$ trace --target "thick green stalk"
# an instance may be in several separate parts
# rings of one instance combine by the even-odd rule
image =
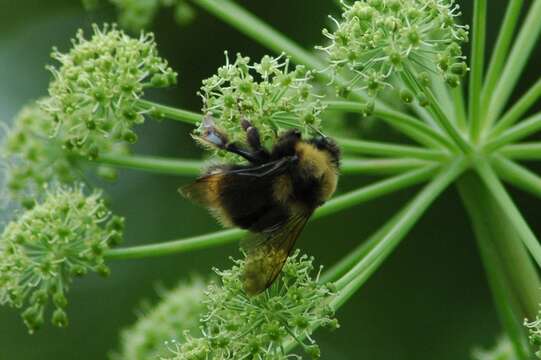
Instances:
[[[512,144],[502,147],[498,152],[508,158],[520,160],[524,161],[529,160],[541,160],[541,142],[531,142],[529,143],[524,143]]]
[[[512,108],[508,110],[496,124],[489,134],[489,138],[493,138],[499,135],[511,126],[516,122],[538,101],[541,96],[541,79],[539,79],[515,104]]]
[[[518,236],[523,242],[530,252],[532,256],[541,268],[541,246],[538,240],[523,217],[511,198],[490,166],[483,160],[476,162],[476,168],[481,178],[494,197],[499,206],[509,219]]]
[[[429,184],[424,187],[406,207],[402,212],[402,216],[369,251],[363,258],[335,283],[337,287],[340,291],[333,301],[332,306],[338,308],[349,299],[383,262],[387,257],[396,247],[427,209],[445,188],[462,173],[466,166],[466,162],[462,157],[452,162],[449,166],[444,168]]]
[[[505,106],[514,89],[517,82],[536,44],[541,28],[541,1],[534,0],[530,8],[528,14],[515,41],[509,57],[505,59],[506,63],[505,67],[491,96],[488,108],[487,116],[485,116],[483,129],[489,129],[498,117]]]
[[[536,313],[539,296],[539,280],[535,269],[528,254],[521,243],[516,241],[511,224],[490,193],[478,177],[473,174],[467,174],[458,183],[460,194],[469,216],[474,230],[492,294],[500,319],[505,330],[514,347],[515,352],[521,360],[530,360],[525,329],[522,325],[523,318],[532,312]]]
[[[141,109],[149,112],[153,116],[160,118],[165,118],[179,121],[194,125],[201,121],[203,115],[193,112],[172,107],[164,105],[150,101],[139,99],[138,101],[138,105]]]
[[[474,0],[473,32],[473,38],[471,54],[471,70],[469,82],[469,102],[468,100],[469,111],[470,137],[475,144],[479,141],[481,125],[480,112],[480,98],[481,94],[484,68],[485,45],[487,8],[487,0]]]
[[[336,138],[337,143],[341,146],[342,150],[346,153],[369,155],[387,156],[406,157],[417,159],[426,160],[442,161],[448,158],[449,154],[443,150],[429,149],[414,146],[404,145],[397,145],[390,143],[378,142],[352,139]]]
[[[520,122],[516,125],[510,128],[505,131],[499,136],[487,142],[484,147],[485,151],[492,151],[497,149],[509,143],[518,141],[533,134],[538,131],[541,127],[541,113],[538,113]]]
[[[524,167],[516,163],[501,156],[493,156],[492,162],[497,173],[503,180],[513,185],[538,197],[541,197],[541,177]]]
[[[512,42],[517,22],[520,16],[523,3],[523,0],[509,0],[505,16],[500,29],[498,37],[493,49],[493,53],[491,59],[482,93],[481,99],[482,109],[481,107],[482,118],[486,113],[490,99],[506,61],[510,46]]]
[[[203,167],[204,163],[200,161],[181,159],[173,159],[151,156],[129,155],[103,154],[96,160],[94,162],[122,168],[132,169],[164,174],[177,175],[184,175],[191,176],[200,174]]]
[[[191,251],[209,247],[227,244],[239,239],[246,233],[242,230],[234,229],[221,231],[193,237],[161,243],[123,248],[109,250],[106,254],[107,259],[133,259],[167,255]],[[436,170],[436,166],[428,166],[428,167],[383,180],[362,188],[336,197],[317,210],[313,217],[314,219],[332,214],[345,209],[384,195],[394,192],[421,182],[431,177]]]
[[[380,106],[376,106],[374,110],[374,115],[396,128],[408,136],[422,144],[432,147],[439,147],[443,146],[449,149],[456,149],[456,146],[444,135],[417,119],[409,115]],[[360,102],[346,101],[325,101],[328,110],[339,110],[355,112],[359,112],[364,110],[363,106]],[[425,136],[419,137],[419,133]]]

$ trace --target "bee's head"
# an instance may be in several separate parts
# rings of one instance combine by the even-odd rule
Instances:
[[[338,146],[335,141],[331,138],[322,135],[318,135],[310,140],[309,142],[313,145],[319,150],[327,152],[330,156],[333,163],[338,167],[340,160],[340,150]]]

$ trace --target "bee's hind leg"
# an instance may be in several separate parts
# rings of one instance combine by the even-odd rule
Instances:
[[[269,152],[262,146],[260,138],[259,132],[256,127],[254,127],[252,123],[246,119],[241,120],[241,124],[246,133],[247,142],[253,151],[253,155],[257,158],[259,162],[264,162],[269,160],[270,156]]]

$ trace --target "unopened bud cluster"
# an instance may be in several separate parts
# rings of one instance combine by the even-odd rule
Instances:
[[[318,284],[318,277],[312,278],[314,270],[313,259],[296,251],[288,260],[278,280],[262,294],[252,297],[245,296],[242,283],[244,262],[238,259],[232,269],[216,272],[221,278],[222,285],[210,285],[207,291],[205,303],[207,312],[201,317],[202,337],[188,335],[186,341],[176,347],[173,360],[204,359],[269,359],[284,360],[293,357],[302,358],[296,355],[288,354],[283,345],[288,341],[297,342],[301,349],[311,358],[319,358],[319,348],[309,336],[318,326],[334,328],[339,326],[329,303],[334,294],[327,285]]]
[[[405,71],[415,75],[420,74],[439,73],[450,86],[457,86],[468,69],[460,46],[468,40],[468,27],[457,24],[456,19],[460,14],[459,6],[452,0],[360,0],[348,5],[343,2],[343,11],[341,19],[335,20],[336,28],[332,32],[325,29],[323,33],[331,41],[327,47],[319,47],[328,54],[334,76],[342,76],[350,80],[347,88],[364,90],[371,96],[375,96],[386,87],[390,87],[392,83],[392,76]],[[410,94],[405,94],[405,101],[412,101]]]
[[[22,317],[31,334],[44,324],[45,311],[49,307],[53,306],[52,322],[55,326],[64,327],[68,322],[66,311],[67,302],[66,293],[73,277],[81,276],[93,271],[105,276],[109,274],[109,269],[104,262],[104,252],[111,246],[120,242],[123,235],[124,219],[110,214],[98,191],[86,196],[81,185],[75,188],[59,187],[48,191],[43,202],[38,203],[31,209],[19,214],[18,218],[7,225],[0,238],[0,303],[23,309]]]
[[[77,170],[73,161],[66,152],[62,150],[62,144],[51,136],[54,130],[54,122],[52,116],[41,109],[35,102],[21,110],[14,120],[11,130],[7,133],[1,149],[2,156],[7,165],[7,186],[11,197],[22,201],[23,205],[27,202],[33,202],[28,197],[41,193],[46,185],[54,182],[69,183],[77,179]]]
[[[48,67],[54,76],[49,88],[50,98],[42,102],[42,106],[51,116],[55,125],[54,136],[60,140],[66,149],[88,158],[95,159],[103,152],[120,151],[116,148],[138,141],[133,128],[144,121],[143,112],[138,105],[138,100],[147,88],[170,86],[176,82],[176,73],[168,66],[167,62],[158,56],[156,45],[152,34],[142,34],[137,38],[131,38],[115,27],[106,25],[101,29],[95,25],[90,39],[85,38],[82,29],[72,41],[72,49],[66,54],[55,49],[51,56],[60,63],[59,67]]]
[[[230,136],[232,142],[246,143],[245,134],[242,128],[242,120],[249,120],[260,132],[262,142],[268,146],[274,143],[280,132],[290,128],[299,128],[304,134],[311,133],[320,128],[320,114],[324,107],[314,94],[310,82],[313,74],[303,66],[291,66],[289,59],[282,56],[275,58],[264,56],[259,63],[250,64],[250,58],[238,54],[234,62],[230,63],[226,52],[226,64],[218,69],[217,74],[203,81],[200,94],[203,99],[203,113],[212,115],[217,119],[216,124]]]
[[[205,308],[203,301],[205,296],[206,283],[198,277],[188,282],[181,282],[176,288],[161,294],[161,300],[154,308],[141,308],[138,321],[131,327],[121,332],[121,349],[119,353],[114,355],[113,359],[124,360],[139,360],[160,359],[170,355],[169,345],[176,343],[182,339],[185,332],[194,333],[198,331],[200,326],[199,319]]]
[[[541,359],[541,310],[534,321],[530,321],[524,320],[524,326],[528,329],[529,333],[529,340],[531,344],[535,351],[535,354],[538,359]]]

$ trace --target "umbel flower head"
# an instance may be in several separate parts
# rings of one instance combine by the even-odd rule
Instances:
[[[93,33],[90,39],[85,39],[82,29],[78,32],[76,38],[72,40],[73,47],[69,52],[64,54],[55,49],[51,56],[60,63],[59,68],[49,67],[55,79],[49,85],[50,98],[42,103],[44,109],[50,113],[56,123],[55,136],[61,140],[66,148],[88,158],[96,158],[100,152],[107,152],[116,146],[137,141],[137,136],[133,130],[134,125],[144,122],[143,112],[138,105],[138,100],[147,88],[170,86],[176,82],[176,73],[168,66],[167,62],[158,56],[156,45],[152,34],[141,34],[139,38],[131,38],[115,27],[105,24],[101,30],[97,25],[93,25]]]
[[[205,308],[203,301],[205,296],[206,284],[201,278],[195,278],[190,281],[182,281],[176,288],[161,294],[161,301],[152,308],[148,307],[141,309],[138,321],[132,326],[121,333],[121,349],[119,353],[114,355],[113,359],[123,360],[127,359],[134,360],[141,360],[158,359],[170,355],[170,351],[167,345],[171,341],[175,342],[183,338],[184,332],[196,332],[200,327],[199,319]]]
[[[36,194],[42,191],[45,185],[52,182],[68,183],[74,181],[77,177],[73,162],[57,140],[50,138],[55,126],[52,116],[45,112],[35,102],[23,108],[15,118],[11,129],[3,141],[1,153],[7,164],[7,186],[13,198],[19,195]],[[20,196],[25,203],[24,196]]]
[[[57,326],[66,326],[68,322],[66,311],[67,302],[66,295],[72,278],[94,271],[102,275],[109,275],[109,270],[104,261],[104,252],[111,246],[119,242],[122,238],[124,223],[123,218],[111,215],[97,191],[88,196],[84,193],[82,185],[74,188],[58,187],[48,191],[43,202],[36,204],[31,210],[21,213],[19,217],[6,226],[0,239],[0,303],[17,308],[23,308],[22,317],[31,334],[44,323],[44,312],[51,304],[54,309],[52,316],[52,323]]]
[[[421,81],[431,73],[439,73],[450,86],[457,86],[462,76],[468,71],[462,55],[461,44],[468,40],[468,27],[456,23],[456,17],[460,15],[459,5],[453,0],[360,0],[348,5],[343,2],[343,12],[340,20],[333,19],[336,24],[336,28],[333,33],[325,29],[322,33],[331,41],[328,46],[319,48],[327,53],[335,76],[348,74],[351,79],[348,87],[364,89],[370,96],[375,96],[385,87],[390,85],[392,75],[404,71],[419,75]]]
[[[193,334],[187,334],[185,342],[174,349],[175,355],[171,360],[206,359],[288,359],[295,355],[287,354],[283,343],[289,340],[297,342],[311,358],[319,358],[319,348],[309,336],[316,327],[325,326],[336,328],[338,324],[328,303],[334,295],[328,286],[318,283],[318,276],[312,277],[314,270],[313,259],[296,251],[287,261],[278,280],[264,293],[254,297],[247,297],[244,292],[242,282],[244,261],[238,259],[230,270],[216,272],[221,278],[221,285],[210,285],[207,291],[205,303],[207,310],[201,319],[202,329],[202,337],[193,337]]]
[[[262,143],[268,145],[272,144],[282,130],[294,127],[298,128],[305,134],[320,128],[320,114],[324,107],[314,94],[310,82],[312,75],[304,66],[294,66],[290,64],[289,59],[282,56],[275,58],[264,56],[259,63],[250,64],[250,58],[238,54],[234,62],[230,63],[226,52],[226,64],[218,69],[217,74],[203,81],[200,93],[203,100],[203,113],[213,115],[216,119],[216,125],[229,135],[231,142],[246,143],[245,135],[241,123],[243,119],[247,119],[259,129]],[[195,133],[197,134],[202,131],[204,123]]]

